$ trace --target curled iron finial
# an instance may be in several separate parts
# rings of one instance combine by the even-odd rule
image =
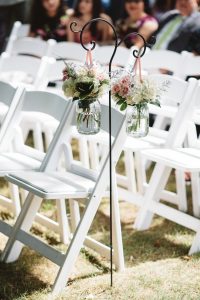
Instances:
[[[93,23],[100,21],[101,21],[107,24],[112,28],[114,35],[115,41],[113,53],[110,60],[109,66],[110,72],[111,68],[112,61],[116,52],[118,45],[118,39],[116,31],[114,26],[108,21],[102,18],[95,18],[89,21],[83,26],[81,30],[78,30],[78,31],[73,28],[77,26],[77,24],[76,22],[72,22],[70,25],[70,29],[75,33],[80,33],[80,42],[82,46],[86,51],[93,50],[96,46],[96,42],[94,41],[90,41],[90,43],[91,47],[89,48],[84,44],[83,39],[83,35],[86,28]]]
[[[74,21],[70,23],[70,28],[72,32],[76,33],[80,33],[82,29],[77,30],[73,28],[76,28],[78,26],[77,22]]]
[[[101,21],[107,24],[112,28],[114,35],[114,49],[113,54],[111,57],[109,65],[109,69],[111,69],[111,65],[118,46],[120,46],[125,40],[134,36],[137,36],[141,38],[143,42],[143,47],[138,50],[136,49],[133,50],[133,56],[136,58],[142,57],[145,53],[146,51],[146,47],[149,45],[146,41],[142,35],[136,32],[130,33],[128,34],[123,38],[119,41],[118,42],[118,38],[116,30],[114,26],[108,21],[102,18],[96,18],[87,22],[82,28],[82,29],[77,30],[76,27],[78,26],[77,22],[73,21],[70,25],[70,29],[75,33],[80,33],[80,42],[82,46],[86,51],[93,50],[96,46],[96,42],[94,41],[90,41],[90,43],[91,47],[89,48],[84,44],[83,39],[83,35],[86,28],[87,27],[93,23],[100,21]],[[152,37],[150,44],[154,44],[155,42],[155,37]]]
[[[146,41],[142,35],[136,32],[135,32],[127,34],[125,37],[124,37],[118,42],[118,46],[119,46],[126,40],[130,38],[136,37],[137,36],[141,38],[143,42],[143,46],[142,50],[141,47],[139,50],[135,49],[133,51],[133,56],[136,58],[142,57],[145,54],[147,45]]]

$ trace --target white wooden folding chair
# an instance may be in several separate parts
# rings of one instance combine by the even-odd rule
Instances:
[[[189,253],[192,254],[200,250],[200,220],[197,218],[189,215],[174,208],[170,207],[164,203],[160,203],[161,195],[162,191],[166,184],[172,169],[173,168],[182,172],[186,171],[191,172],[191,175],[194,180],[193,197],[199,188],[199,177],[197,183],[197,176],[199,176],[200,168],[199,152],[192,148],[180,148],[187,132],[189,121],[192,121],[192,115],[194,111],[195,103],[198,99],[200,94],[200,86],[197,86],[195,90],[181,105],[175,120],[172,124],[173,129],[169,134],[165,149],[152,149],[141,151],[144,157],[156,162],[156,164],[147,188],[144,195],[142,204],[135,222],[135,227],[140,230],[143,230],[149,228],[154,214],[156,214],[195,231],[196,235]],[[198,212],[198,218],[199,216],[199,199],[193,199],[194,212]],[[185,182],[182,185],[184,193],[184,189]]]
[[[28,36],[30,29],[30,24],[23,24],[19,21],[15,21],[17,22],[14,22],[11,32],[9,36],[5,51],[8,52],[13,48],[12,44],[14,43],[12,42],[19,38],[23,38]]]
[[[62,59],[78,61],[82,61],[85,56],[85,51],[83,48],[81,49],[79,44],[74,42],[70,42],[66,41],[68,42],[60,42],[55,44],[51,49],[51,56],[55,58],[56,59]]]
[[[117,49],[117,51],[113,60],[113,65],[119,66],[122,67],[126,67],[126,66],[128,63],[131,51],[132,50],[125,48],[127,47],[119,46]],[[106,45],[104,46],[99,46],[96,51],[96,55],[95,58],[100,64],[107,65],[109,64],[109,60],[113,52],[113,45]],[[133,56],[132,57],[133,59]]]
[[[29,37],[25,37],[23,38],[17,38],[13,40],[12,44],[10,43],[9,42],[9,47],[6,48],[5,52],[9,54],[10,55],[18,55],[16,54],[33,56],[41,58],[44,56],[48,56],[51,55],[51,49],[56,42],[57,41],[53,40],[44,41],[40,39]]]
[[[150,50],[142,57],[141,61],[143,70],[147,71],[149,73],[160,73],[158,69],[162,69],[167,70],[173,72],[173,75],[183,78],[183,73],[182,71],[184,67],[185,59],[183,55],[179,53],[173,51],[167,50]]]
[[[24,88],[15,88],[9,84],[0,81],[0,89],[1,93],[0,98],[0,110],[1,112],[0,117],[1,121],[0,132],[0,146],[5,138],[5,135],[10,124],[13,114],[18,106],[19,106],[19,102],[22,100],[24,92]],[[18,203],[19,199],[19,192],[17,187],[11,184],[10,186],[9,184],[11,195],[12,193],[13,201],[2,195],[0,195],[0,204],[10,209],[12,204],[15,199]],[[14,209],[14,213],[16,213],[17,207],[11,207]],[[0,148],[1,150],[1,145]]]
[[[23,55],[10,55],[5,52],[0,55],[0,80],[11,83],[15,86],[22,85],[29,89],[41,89],[44,85],[44,79],[52,60],[48,57],[44,57],[41,59],[34,57]]]
[[[5,133],[0,141],[0,177],[11,171],[28,170],[39,169],[45,153],[34,149],[24,144],[23,138],[18,129],[17,137],[15,129],[18,127],[20,121],[23,117],[24,114],[29,114],[30,119],[34,113],[40,114],[40,118],[48,117],[48,120],[56,122],[58,126],[63,113],[67,107],[68,103],[65,99],[57,95],[46,92],[32,91],[28,91],[23,98],[21,97],[14,109],[10,105],[10,107],[1,130]],[[52,220],[40,214],[39,214],[36,219],[39,223],[60,234],[60,237],[63,242],[67,244],[68,238],[66,235],[67,225],[67,220],[65,212],[65,202],[60,200],[57,204],[58,217],[59,223]],[[4,197],[4,201],[11,210],[17,216],[19,213],[21,208],[18,190],[14,194],[12,193],[12,199],[8,199]],[[37,130],[42,131],[40,128],[34,128],[36,133]],[[12,149],[9,148],[12,143]]]
[[[10,237],[2,255],[1,259],[10,262],[17,259],[22,249],[22,243],[28,245],[51,260],[59,266],[59,271],[53,286],[53,293],[57,294],[64,288],[76,259],[84,242],[89,242],[90,246],[93,244],[94,249],[99,250],[105,257],[109,256],[110,248],[90,238],[88,239],[87,234],[99,206],[101,199],[108,187],[109,157],[107,152],[104,163],[99,173],[74,164],[70,158],[70,154],[65,144],[67,134],[73,121],[75,113],[75,108],[73,102],[65,115],[56,133],[41,167],[39,172],[19,172],[18,174],[5,176],[7,179],[26,189],[30,192],[26,199],[21,212],[13,228],[1,222],[1,231]],[[66,254],[61,254],[56,250],[40,241],[28,233],[33,221],[42,201],[42,198],[49,199],[64,198],[71,199],[71,201],[81,201],[82,197],[86,202],[86,207],[80,221],[75,220],[76,229]],[[120,224],[118,201],[115,174],[114,170],[120,154],[124,142],[126,138],[124,122],[124,116],[112,108],[112,121],[113,119],[112,133],[114,140],[112,144],[112,151],[113,161],[112,165],[113,175],[113,227],[114,247],[113,258],[117,269],[122,270],[124,265],[122,242]],[[57,164],[60,154],[63,149],[66,155],[66,172],[60,172],[56,171]],[[101,128],[108,132],[108,107],[102,105],[102,113]],[[71,213],[75,214],[76,210]]]

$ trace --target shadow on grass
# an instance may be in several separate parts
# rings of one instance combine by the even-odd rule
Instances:
[[[50,287],[46,283],[39,279],[39,276],[35,276],[32,271],[33,265],[30,264],[33,259],[34,261],[39,260],[39,256],[37,254],[31,255],[26,251],[25,256],[23,253],[17,262],[13,263],[5,264],[7,263],[0,262],[0,300],[12,300],[22,298],[26,299],[26,295],[30,295],[36,291],[45,290]]]
[[[149,261],[153,261],[184,256],[188,254],[190,246],[190,240],[192,240],[193,232],[181,226],[169,221],[159,217],[155,217],[152,226],[148,230],[142,231],[137,231],[133,229],[133,224],[134,220],[130,223],[130,218],[127,222],[122,222],[122,231],[123,243],[126,266],[131,266]],[[90,233],[100,241],[109,245],[109,240],[110,236],[109,229],[109,217],[101,211],[99,211],[96,219],[95,220]],[[100,229],[99,224],[102,224]]]

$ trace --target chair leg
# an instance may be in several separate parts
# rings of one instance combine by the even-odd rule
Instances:
[[[134,161],[133,152],[130,150],[124,150],[124,157],[125,169],[127,180],[127,186],[129,191],[135,193],[136,193],[136,183],[135,170]]]
[[[193,242],[189,252],[189,256],[190,255],[194,254],[200,251],[200,231],[198,232],[197,232],[193,240]]]
[[[72,233],[74,233],[80,221],[80,217],[79,204],[78,202],[72,199],[69,199],[70,210],[71,222]]]
[[[96,142],[94,141],[90,141],[88,142],[89,144],[89,154],[90,158],[91,168],[95,170],[99,170],[99,155],[98,146]]]
[[[18,186],[17,186],[13,184],[9,183],[9,188],[11,195],[11,197],[13,205],[14,213],[15,217],[17,217],[19,215],[21,208],[19,193],[19,189]]]
[[[84,138],[79,138],[79,146],[80,160],[82,163],[84,167],[89,168],[89,158],[88,147],[87,140]]]
[[[33,129],[34,146],[36,149],[41,151],[44,152],[44,148],[42,136],[42,131],[41,127],[39,123],[36,123]]]
[[[152,201],[154,201],[158,202],[160,198],[159,197],[161,192],[164,188],[166,184],[171,171],[171,167],[166,167],[161,164],[156,164],[152,175],[150,180],[149,185],[146,189],[144,196],[144,201],[139,211],[134,224],[134,228],[138,229],[139,230],[145,230],[149,228],[151,224],[153,217],[154,214],[148,209],[151,205]]]
[[[184,172],[179,170],[176,170],[176,184],[178,199],[178,207],[180,211],[186,212],[187,210],[187,199],[186,190],[185,181]]]
[[[144,184],[146,181],[146,173],[144,176],[145,168],[145,164],[142,160],[140,153],[141,152],[135,152],[135,165],[136,169],[137,183],[137,189],[139,193],[144,194]]]
[[[57,219],[59,226],[60,236],[61,242],[65,243],[63,244],[67,244],[69,243],[70,233],[69,225],[67,216],[66,211],[65,199],[58,199],[56,200],[57,212]]]
[[[85,209],[83,216],[79,223],[78,227],[77,227],[65,256],[64,262],[60,268],[53,286],[53,292],[52,290],[53,295],[56,295],[60,293],[63,289],[70,275],[72,269],[78,256],[82,246],[96,213],[99,206],[100,205],[101,197],[96,198],[98,197],[93,196],[88,203],[86,208]]]
[[[17,219],[7,243],[2,253],[0,260],[7,262],[12,262],[18,259],[19,256],[23,247],[23,244],[18,241],[17,240],[17,235],[19,232],[19,230],[28,231],[30,230],[36,214],[40,207],[42,200],[42,199],[37,197],[30,193],[29,193],[27,197],[19,215]]]
[[[191,179],[192,195],[193,211],[194,216],[199,218],[200,216],[200,182],[199,173],[192,173],[191,175]]]

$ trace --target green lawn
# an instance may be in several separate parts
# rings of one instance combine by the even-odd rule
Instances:
[[[68,299],[72,300],[83,299],[94,299],[103,300],[112,299],[117,300],[136,299],[140,300],[183,299],[187,300],[192,299],[200,299],[200,259],[199,255],[195,255],[190,258],[187,254],[194,236],[193,232],[159,217],[155,217],[152,225],[149,230],[141,232],[136,232],[133,228],[133,223],[138,209],[129,203],[120,202],[120,208],[126,269],[124,273],[114,273],[114,286],[110,289],[109,263],[91,250],[87,249],[83,249],[80,254],[70,278],[68,285],[63,293],[58,299]],[[37,300],[48,299],[50,288],[56,274],[58,268],[52,263],[33,251],[25,247],[20,258],[16,263],[8,264],[0,263],[0,300],[23,299]],[[109,228],[108,201],[104,199],[90,231],[91,235],[101,241],[109,243]],[[60,243],[57,235],[47,230],[36,224],[33,229],[33,233],[39,235],[52,245],[62,250],[67,248]],[[43,204],[42,211],[50,216],[55,217],[56,213],[54,205],[50,201]],[[0,208],[0,218],[6,219],[12,223],[12,219],[5,209]],[[3,249],[6,242],[6,238],[0,234],[0,251]],[[174,177],[172,174],[168,187],[173,190],[174,188]],[[5,185],[0,181],[0,188],[7,191]],[[188,194],[190,197],[190,189],[188,189]]]

